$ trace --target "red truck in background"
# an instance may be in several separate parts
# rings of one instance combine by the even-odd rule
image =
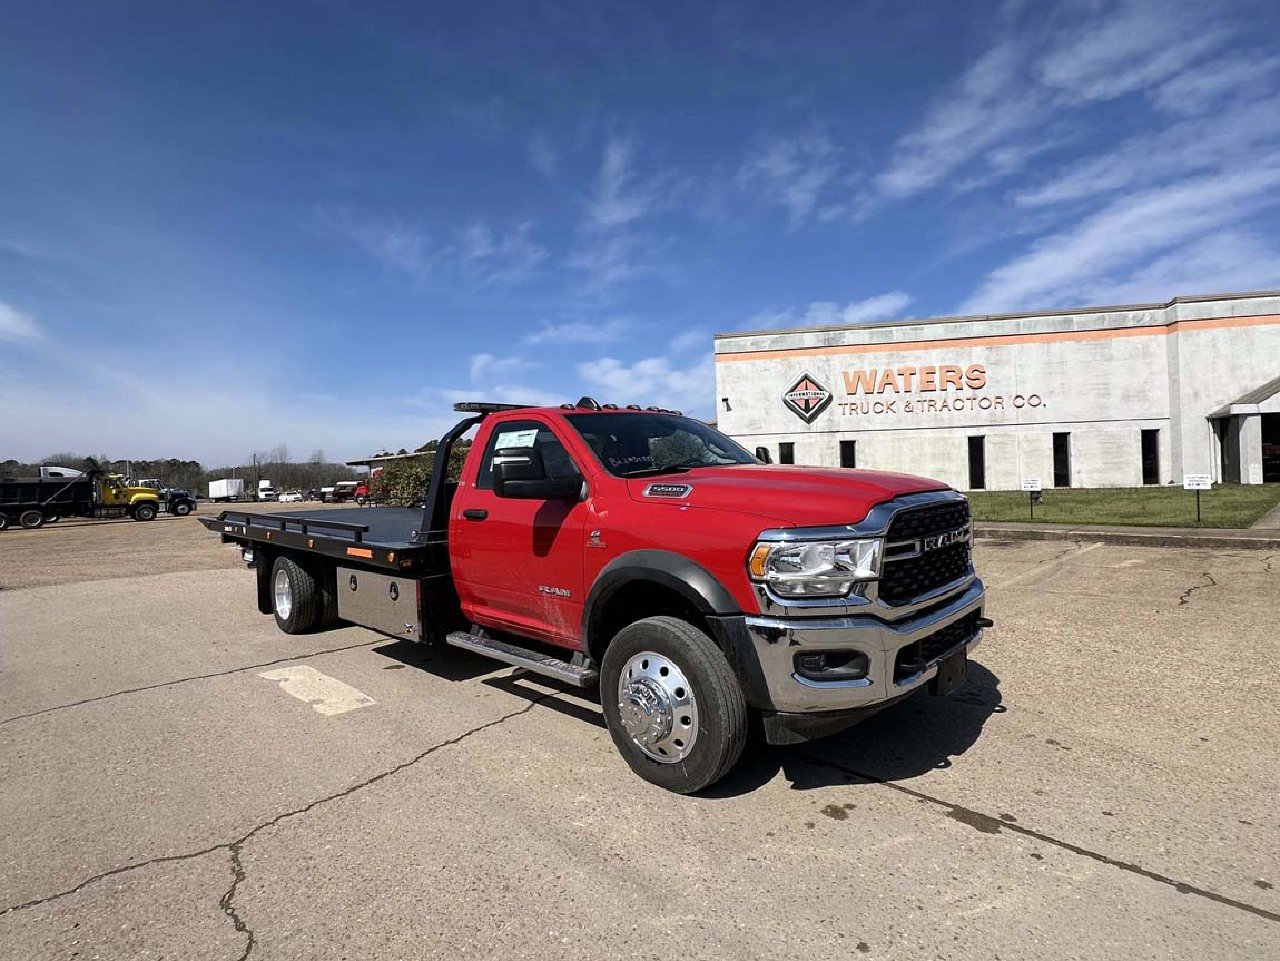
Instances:
[[[582,688],[598,684],[605,721],[619,751],[638,775],[673,792],[692,793],[717,781],[737,762],[746,741],[749,710],[760,713],[769,743],[789,744],[832,733],[922,689],[945,695],[963,683],[968,655],[991,623],[983,614],[984,588],[971,563],[971,515],[966,497],[938,482],[902,474],[768,465],[715,429],[671,410],[604,405],[587,398],[553,409],[477,403],[454,406],[468,416],[440,440],[424,510],[380,507],[265,514],[229,510],[201,522],[241,548],[256,573],[258,609],[291,634],[348,622],[424,643],[446,643]],[[457,484],[446,480],[449,452],[457,439],[479,427]]]

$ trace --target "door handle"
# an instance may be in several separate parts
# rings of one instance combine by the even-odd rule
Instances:
[[[479,521],[485,520],[488,516],[488,511],[484,509],[469,508],[471,509],[464,509],[463,514],[465,519]]]

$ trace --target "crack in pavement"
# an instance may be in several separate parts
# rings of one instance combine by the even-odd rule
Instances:
[[[233,881],[219,902],[219,906],[236,925],[236,930],[248,934],[250,944],[242,958],[246,957],[256,941],[254,934],[240,919],[234,908],[234,897],[245,876],[241,854],[246,843],[264,831],[288,819],[305,815],[318,807],[340,800],[414,766],[434,753],[529,712],[559,692],[551,692],[531,700],[527,705],[429,747],[407,760],[332,794],[313,800],[302,806],[285,811],[256,825],[240,837],[187,853],[154,857],[138,863],[118,866],[96,874],[65,890],[0,909],[0,917],[58,901],[81,891],[103,880],[156,865],[192,860],[220,851],[228,851],[232,857]]]
[[[833,769],[869,784],[887,787],[902,794],[946,810],[948,816],[984,833],[997,834],[1007,830],[1048,844],[1105,865],[1172,887],[1180,893],[1192,895],[1251,914],[1268,921],[1280,923],[1280,914],[1173,878],[1129,862],[1123,861],[1052,836],[1020,824],[995,817],[847,766],[806,752],[800,752],[798,757],[816,766]]]
[[[1179,606],[1184,606],[1189,604],[1191,600],[1191,595],[1196,591],[1205,589],[1211,586],[1218,586],[1217,582],[1209,572],[1205,570],[1200,576],[1206,578],[1208,582],[1207,584],[1196,585],[1189,588],[1179,597]]]
[[[219,900],[219,907],[231,920],[236,931],[247,935],[247,944],[237,961],[246,961],[256,944],[256,934],[240,916],[234,906],[234,898],[239,886],[246,878],[246,874],[241,857],[243,842],[235,842],[230,845],[231,863],[233,878],[232,884]]]
[[[13,722],[73,708],[84,705],[127,695],[155,690],[201,680],[217,678],[291,661],[298,661],[329,654],[342,652],[385,643],[387,638],[380,638],[375,640],[283,657],[260,663],[233,668],[222,671],[197,675],[113,692],[6,718],[0,719],[0,726]]]

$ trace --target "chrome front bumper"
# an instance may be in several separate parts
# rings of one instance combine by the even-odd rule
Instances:
[[[976,577],[962,592],[921,614],[890,622],[868,615],[811,618],[746,616],[745,625],[773,710],[794,713],[823,712],[868,708],[896,699],[924,685],[936,675],[938,662],[961,650],[972,650],[982,639],[982,629],[928,661],[923,669],[895,683],[894,670],[899,651],[981,609],[984,601],[984,584]],[[825,650],[856,650],[866,654],[870,666],[866,677],[854,680],[817,681],[798,676],[794,665],[796,654]]]

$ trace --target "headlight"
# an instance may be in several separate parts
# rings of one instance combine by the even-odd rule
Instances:
[[[752,549],[748,565],[750,574],[754,580],[766,582],[778,595],[786,597],[838,597],[848,594],[856,582],[874,580],[879,577],[882,541],[878,539],[826,541],[800,543],[760,542]]]

